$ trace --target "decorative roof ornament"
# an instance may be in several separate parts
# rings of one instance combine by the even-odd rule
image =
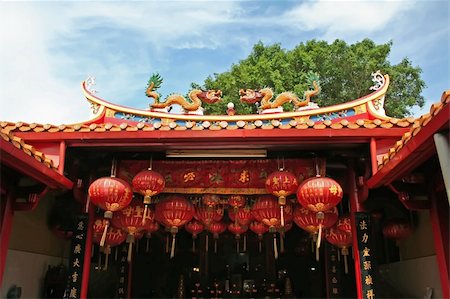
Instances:
[[[379,69],[378,71],[374,72],[371,74],[372,78],[372,80],[374,83],[374,85],[368,89],[376,91],[380,89],[384,86],[385,82],[385,78],[381,73]]]
[[[85,81],[86,86],[86,90],[87,90],[91,93],[97,93],[98,91],[94,89],[91,88],[95,85],[96,85],[96,78],[94,76],[88,75],[87,79]]]

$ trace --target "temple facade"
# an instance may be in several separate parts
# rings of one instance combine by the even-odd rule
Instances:
[[[373,86],[366,96],[330,107],[318,107],[313,101],[320,89],[314,80],[302,99],[289,92],[277,94],[267,88],[259,90],[244,89],[239,92],[241,101],[259,107],[253,115],[238,115],[231,103],[222,115],[205,115],[202,105],[221,101],[221,91],[192,90],[187,96],[171,95],[162,101],[157,93],[158,77],[153,77],[145,93],[153,101],[147,111],[114,104],[97,96],[92,77],[82,82],[82,91],[93,112],[90,120],[68,125],[1,122],[1,179],[0,284],[2,297],[89,298],[449,298],[449,141],[450,91],[446,91],[425,116],[399,119],[386,116],[383,106],[391,78],[378,72],[373,74]],[[180,108],[178,113],[170,113],[173,104]],[[286,113],[286,102],[294,108]]]

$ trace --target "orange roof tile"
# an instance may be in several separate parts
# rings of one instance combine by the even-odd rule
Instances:
[[[450,90],[446,90],[442,95],[440,102],[433,104],[430,109],[430,112],[421,116],[421,117],[415,120],[413,125],[411,126],[410,131],[405,133],[395,144],[383,157],[379,162],[378,169],[380,169],[390,161],[396,154],[398,152],[411,140],[429,123],[431,119],[439,113],[445,105],[449,104],[450,100]]]
[[[58,168],[54,164],[53,160],[45,156],[45,154],[37,150],[31,145],[27,144],[22,138],[15,136],[11,130],[4,128],[2,122],[2,128],[0,128],[0,137],[4,140],[10,143],[16,147],[16,148],[20,149],[28,155],[34,158],[39,162],[40,162],[49,168],[55,170]],[[18,128],[19,130],[24,126],[22,122]]]
[[[104,123],[106,124],[86,124],[64,125],[38,124],[34,123],[29,124],[21,122],[16,123],[12,122],[0,122],[1,129],[10,132],[69,132],[92,132],[123,131],[148,131],[161,130],[165,131],[174,130],[235,130],[242,129],[246,130],[269,129],[314,129],[319,130],[329,128],[336,130],[343,129],[357,129],[364,128],[368,129],[381,128],[406,128],[419,121],[410,117],[402,119],[395,119],[383,120],[377,119],[373,120],[361,119],[352,122],[344,119],[339,122],[332,122],[328,120],[320,122],[315,122],[311,120],[303,121],[298,121],[292,120],[286,123],[282,123],[278,120],[264,121],[259,120],[253,121],[240,121],[233,123],[229,123],[225,121],[212,122],[206,121],[187,121],[182,124],[171,121],[165,121],[157,122],[153,124],[141,123],[136,124],[124,122],[120,124]]]

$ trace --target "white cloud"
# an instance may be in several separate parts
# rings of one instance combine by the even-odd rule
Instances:
[[[328,39],[337,37],[343,35],[347,36],[356,35],[367,34],[385,29],[388,24],[396,18],[399,18],[401,13],[408,10],[415,2],[409,1],[321,1],[306,2],[299,5],[284,15],[283,19],[286,24],[297,27],[297,29],[306,30],[319,30],[324,33],[324,38]]]
[[[92,53],[92,57],[75,57],[76,49],[71,49],[62,53],[55,53],[56,46],[66,40],[79,38],[82,30],[88,30],[101,26],[108,26],[112,29],[127,29],[140,32],[147,42],[151,42],[161,50],[168,47],[179,48],[215,48],[220,43],[216,37],[208,36],[208,28],[228,21],[234,10],[235,3],[221,2],[211,4],[199,2],[94,3],[85,2],[71,3],[0,3],[0,38],[2,45],[0,52],[2,63],[0,70],[0,120],[51,123],[72,123],[88,119],[89,115],[88,105],[82,98],[78,82],[74,82],[67,79],[82,74],[83,78],[92,69],[101,70],[111,82],[104,82],[103,88],[116,90],[119,95],[126,90],[119,90],[127,87],[136,69],[119,63],[104,66],[105,55],[113,62],[115,53]],[[87,36],[91,39],[85,40],[86,44],[104,42],[106,36]],[[80,70],[79,59],[89,62],[88,69]]]

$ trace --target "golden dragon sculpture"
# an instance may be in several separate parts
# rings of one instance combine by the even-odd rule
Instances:
[[[245,89],[240,89],[239,93],[240,97],[240,101],[250,104],[253,104],[260,101],[260,108],[264,110],[265,109],[272,109],[277,108],[281,106],[286,103],[293,103],[296,108],[307,106],[310,102],[312,97],[316,95],[320,92],[320,87],[318,83],[318,80],[315,74],[312,83],[314,89],[305,91],[304,95],[303,100],[299,100],[298,96],[291,92],[284,92],[280,94],[273,100],[272,99],[274,94],[272,88],[264,88],[259,90]]]
[[[202,102],[213,104],[219,102],[221,99],[222,94],[221,90],[213,90],[203,91],[199,89],[194,89],[189,92],[188,96],[189,100],[187,100],[184,96],[177,94],[173,94],[168,96],[164,102],[159,102],[159,95],[156,91],[157,88],[159,88],[162,82],[162,78],[157,74],[153,74],[149,81],[148,86],[145,92],[146,96],[154,99],[154,103],[149,105],[151,108],[162,109],[170,106],[176,104],[180,105],[185,111],[195,111],[201,108]]]

